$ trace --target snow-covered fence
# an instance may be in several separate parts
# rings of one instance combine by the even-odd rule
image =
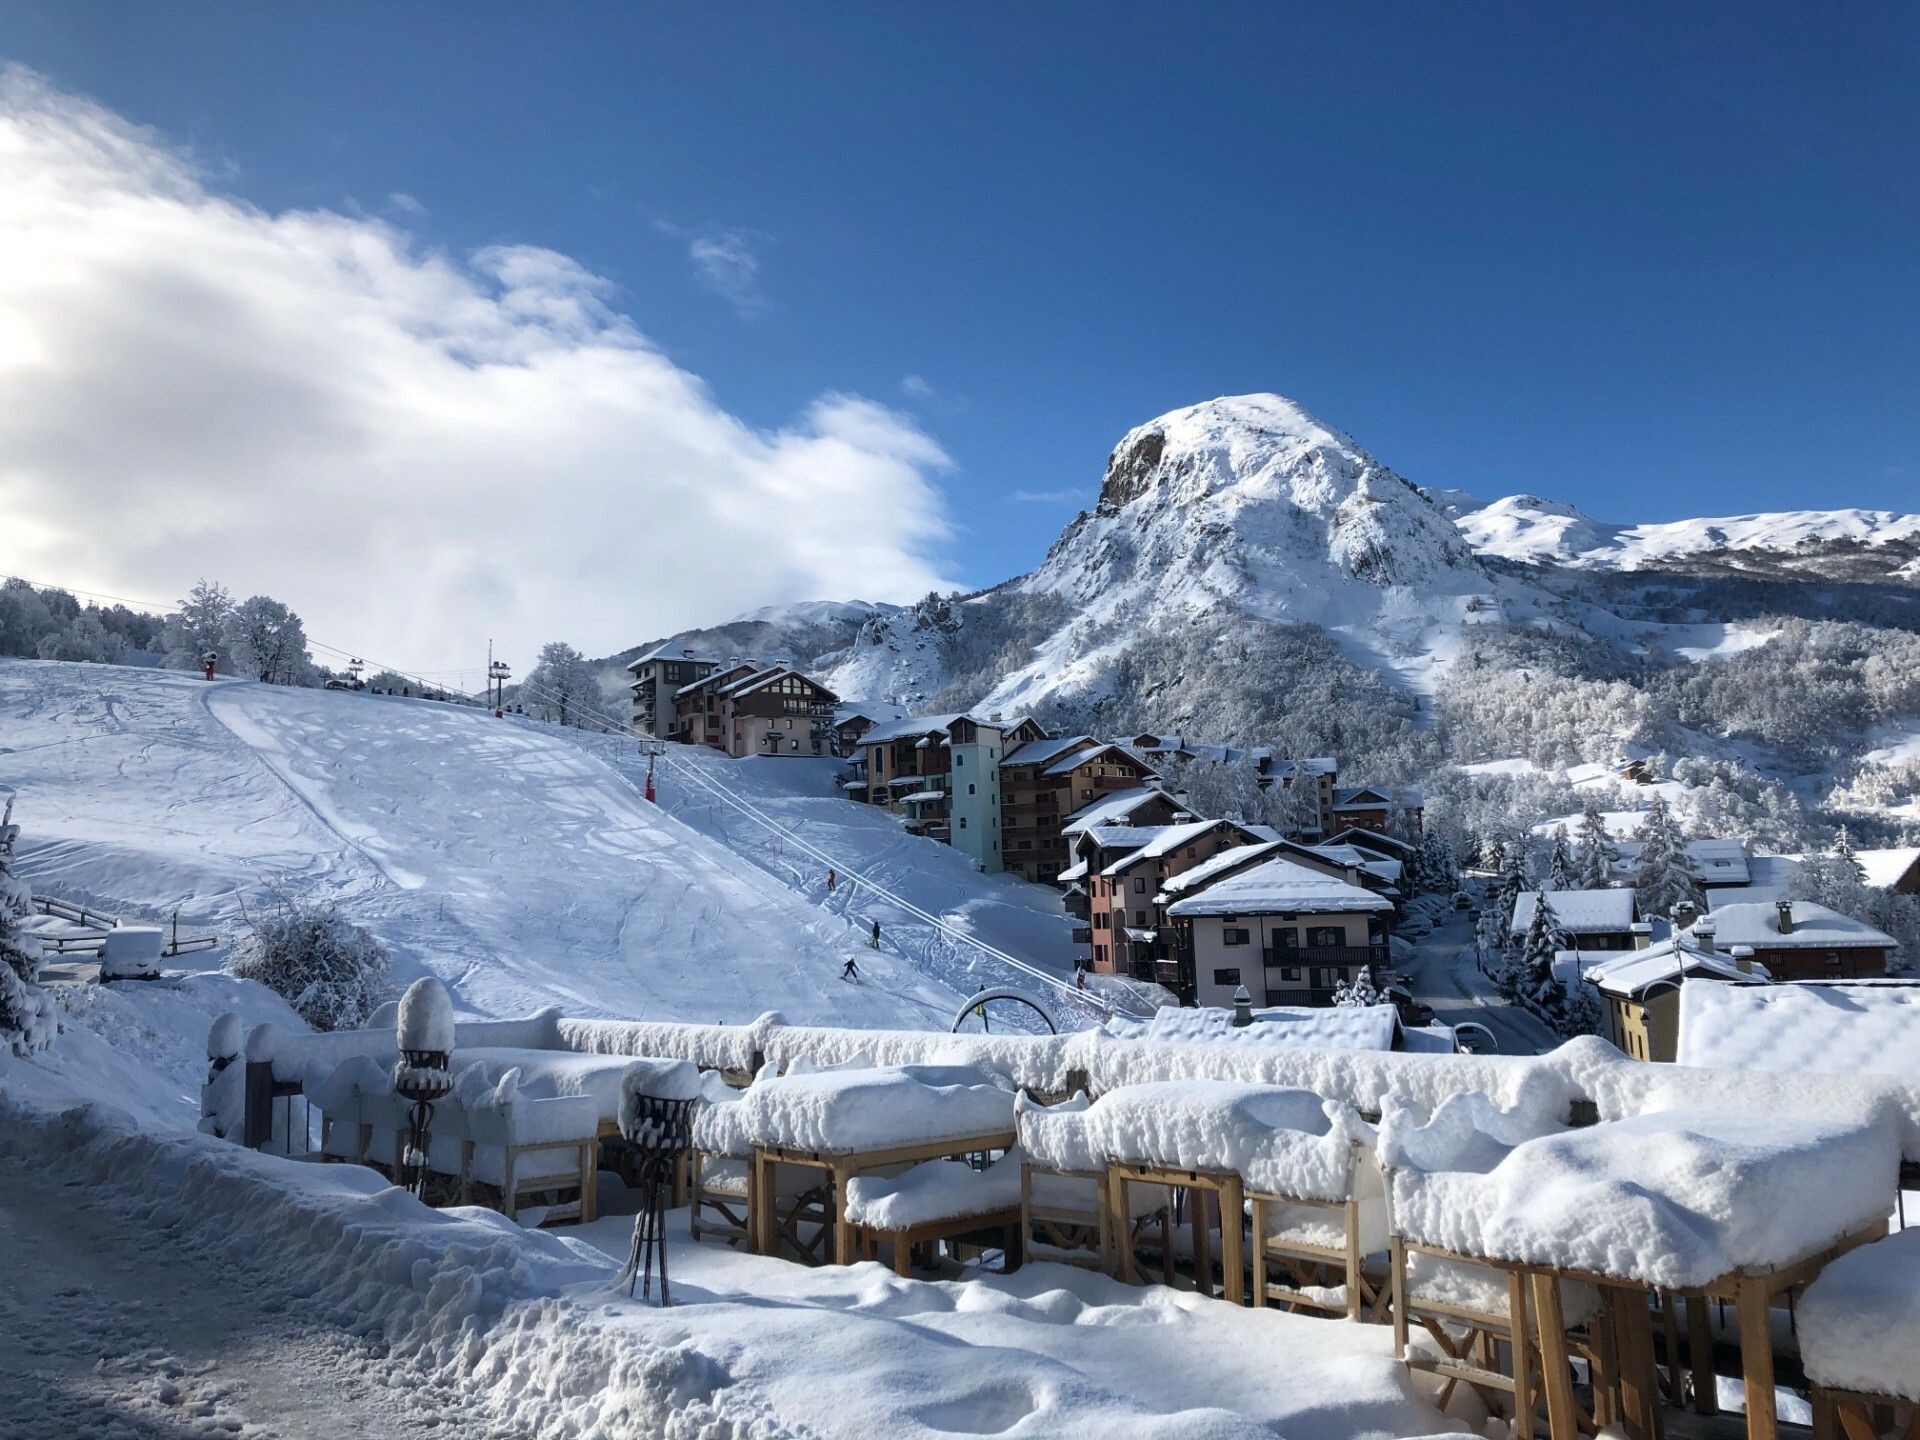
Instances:
[[[765,1066],[782,1073],[796,1066],[958,1064],[984,1069],[1042,1097],[1082,1091],[1097,1095],[1140,1083],[1203,1079],[1295,1087],[1377,1117],[1394,1098],[1430,1111],[1455,1094],[1482,1094],[1498,1105],[1562,1124],[1612,1120],[1683,1105],[1768,1114],[1885,1104],[1893,1111],[1907,1162],[1920,1166],[1920,1086],[1884,1077],[1784,1075],[1651,1064],[1627,1058],[1596,1037],[1581,1037],[1538,1057],[1391,1052],[1155,1041],[1088,1031],[1062,1036],[874,1030],[788,1025],[774,1012],[741,1026],[568,1018],[549,1010],[519,1019],[459,1023],[455,1050],[483,1045],[685,1060],[741,1085]],[[364,1055],[389,1068],[398,1057],[392,1028],[310,1033],[262,1025],[246,1037],[244,1094],[236,1116],[231,1081],[209,1087],[206,1105],[220,1132],[257,1146],[270,1140],[272,1102],[318,1082],[351,1056]]]

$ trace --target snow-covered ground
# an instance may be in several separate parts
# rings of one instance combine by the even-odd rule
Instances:
[[[517,1015],[551,1003],[571,1013],[715,1021],[780,1009],[793,1021],[942,1028],[962,998],[895,953],[866,951],[864,931],[654,806],[622,775],[559,731],[452,706],[372,695],[204,681],[168,671],[0,661],[0,784],[18,790],[22,871],[41,892],[159,918],[179,908],[183,925],[235,933],[275,889],[336,904],[392,947],[402,978],[428,970],[444,979],[465,1011]],[[837,979],[843,960],[861,954],[859,984]]]

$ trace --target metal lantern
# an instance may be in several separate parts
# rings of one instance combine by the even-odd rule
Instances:
[[[623,1278],[628,1281],[630,1297],[637,1283],[643,1297],[649,1296],[656,1257],[661,1281],[661,1307],[670,1305],[666,1242],[666,1214],[670,1205],[676,1168],[691,1145],[692,1114],[698,1098],[672,1099],[634,1093],[622,1116],[624,1137],[633,1150],[635,1172],[641,1192],[641,1204],[636,1217],[630,1257]]]
[[[410,1103],[407,1141],[404,1158],[408,1189],[425,1200],[431,1125],[435,1104],[452,1089],[451,1056],[447,1051],[409,1049],[402,1052],[403,1057],[393,1070],[395,1092]]]

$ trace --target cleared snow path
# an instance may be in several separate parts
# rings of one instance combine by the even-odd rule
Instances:
[[[383,1356],[382,1346],[317,1316],[268,1274],[202,1261],[168,1235],[148,1228],[101,1192],[14,1157],[0,1158],[0,1333],[10,1337],[0,1353],[0,1438],[46,1440],[76,1436],[113,1440],[175,1440],[179,1437],[385,1437],[506,1434],[471,1412],[460,1393]]]
[[[1561,1044],[1561,1039],[1532,1014],[1509,1003],[1477,968],[1471,923],[1464,914],[1449,915],[1416,945],[1416,962],[1407,977],[1416,999],[1432,1008],[1437,1022],[1450,1025],[1477,1023],[1492,1031],[1502,1055],[1541,1055]]]

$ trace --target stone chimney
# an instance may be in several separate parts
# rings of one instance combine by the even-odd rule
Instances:
[[[1715,941],[1717,933],[1717,925],[1711,916],[1703,916],[1691,927],[1691,933],[1698,949],[1704,953],[1710,954],[1715,953]]]
[[[1251,1004],[1251,994],[1243,984],[1237,988],[1233,997],[1234,1008],[1232,1026],[1236,1028],[1243,1028],[1251,1025],[1254,1021]]]
[[[1730,954],[1737,969],[1744,973],[1751,974],[1754,970],[1754,951],[1752,946],[1738,945],[1731,948]]]
[[[1698,909],[1689,901],[1681,900],[1674,905],[1671,915],[1672,922],[1677,931],[1690,929],[1698,916]]]
[[[1776,906],[1778,918],[1778,932],[1783,935],[1789,935],[1793,933],[1794,921],[1792,906],[1792,901],[1788,899],[1781,899],[1776,901]]]
[[[1637,951],[1650,948],[1652,933],[1652,924],[1648,921],[1635,921],[1630,926],[1630,931],[1632,938],[1632,948]]]

